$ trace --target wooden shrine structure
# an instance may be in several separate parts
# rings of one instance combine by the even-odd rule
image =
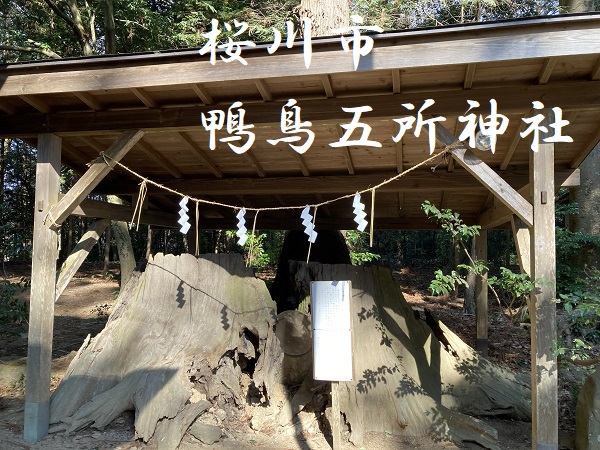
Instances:
[[[241,52],[249,65],[218,60],[213,65],[195,49],[20,63],[0,66],[0,136],[22,139],[38,148],[25,427],[25,439],[38,440],[47,434],[54,302],[56,298],[57,229],[69,215],[131,221],[134,207],[88,199],[89,194],[114,194],[135,204],[140,180],[114,163],[118,161],[151,180],[186,194],[221,204],[258,208],[311,205],[366,189],[412,167],[430,156],[426,128],[417,139],[410,130],[398,144],[391,139],[399,130],[394,119],[410,114],[401,104],[414,103],[416,112],[427,98],[436,101],[425,113],[447,119],[436,127],[438,150],[452,144],[452,158],[432,162],[377,190],[374,228],[421,229],[433,227],[418,207],[424,200],[458,211],[466,222],[484,227],[477,243],[479,257],[486,255],[486,230],[498,227],[513,227],[522,270],[548,281],[531,298],[533,449],[558,449],[557,364],[551,349],[556,336],[555,307],[554,192],[561,186],[577,185],[577,168],[600,139],[600,14],[584,14],[411,30],[373,35],[375,46],[354,71],[352,55],[342,50],[339,37],[313,38],[311,67],[305,68],[301,40],[292,48],[281,47],[271,56],[263,45]],[[255,142],[250,151],[238,155],[220,141],[214,151],[209,150],[209,135],[200,122],[201,113],[217,109],[225,111],[236,101],[244,102],[246,124],[254,124]],[[498,101],[498,112],[509,117],[510,126],[498,140],[496,153],[471,150],[455,143],[464,125],[456,119],[468,109],[467,99],[482,104],[474,113],[489,115],[490,99]],[[574,138],[572,143],[541,143],[539,152],[530,151],[530,138],[520,138],[526,124],[521,120],[541,112],[532,109],[532,101],[542,101],[548,118],[553,107],[562,107],[563,117],[571,122],[562,132]],[[283,142],[273,147],[265,140],[281,138],[280,110],[290,97],[298,100],[303,121],[311,121],[316,140],[307,152],[300,155]],[[179,197],[150,185],[140,222],[178,229]],[[331,147],[343,134],[353,116],[341,108],[372,106],[360,119],[372,128],[369,139],[382,143],[380,148],[360,146]],[[319,207],[315,229],[355,229],[351,199]],[[218,204],[199,204],[198,227],[209,229],[234,228],[236,211]],[[261,211],[257,225],[259,229],[301,228],[300,210]],[[477,290],[479,343],[484,346],[487,338],[486,291],[484,279]],[[61,163],[83,174],[69,193],[58,193]]]

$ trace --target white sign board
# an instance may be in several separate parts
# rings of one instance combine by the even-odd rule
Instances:
[[[340,381],[351,381],[353,376],[350,302],[351,298],[351,281],[314,281],[311,285],[311,299],[313,338],[313,363],[315,380]]]

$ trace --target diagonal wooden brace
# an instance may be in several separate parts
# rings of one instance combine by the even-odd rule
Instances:
[[[114,163],[122,159],[137,142],[141,139],[145,132],[141,130],[129,130],[122,133],[104,154],[106,155],[106,159],[101,157],[95,160],[87,171],[63,197],[59,201],[49,212],[46,218],[46,225],[52,229],[56,230],[73,211],[94,189],[114,167]]]
[[[529,226],[533,226],[533,208],[530,202],[529,202],[503,179],[490,167],[476,155],[461,144],[450,151],[455,160],[478,180],[488,189],[505,205],[524,222]],[[437,123],[436,130],[436,138],[439,143],[444,146],[448,146],[459,140],[452,133],[442,126]]]

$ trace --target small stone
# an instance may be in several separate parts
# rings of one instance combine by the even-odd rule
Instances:
[[[200,402],[198,401],[203,401],[207,400],[206,395],[193,388],[192,389],[192,395],[189,401],[194,404]]]
[[[221,429],[215,426],[206,424],[199,422],[195,422],[189,429],[190,433],[196,438],[205,444],[210,445],[220,440],[222,433]]]
[[[219,410],[215,411],[215,416],[222,421],[223,420],[225,419],[227,415],[226,411],[222,409],[217,409]]]

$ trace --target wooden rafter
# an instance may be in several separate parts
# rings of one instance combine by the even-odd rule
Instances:
[[[506,170],[513,156],[518,144],[521,139],[520,133],[524,131],[527,124],[521,120],[520,121],[516,131],[512,136],[509,144],[507,148],[507,151],[500,165],[500,170]],[[519,118],[522,119],[522,117]]]
[[[537,82],[539,85],[543,85],[547,83],[558,60],[558,57],[550,57],[545,59],[541,70],[538,76]]]
[[[4,111],[6,113],[11,115],[13,114],[17,114],[17,110],[13,107],[9,105],[4,101],[0,101],[0,110]]]
[[[476,62],[471,64],[467,64],[465,71],[465,75],[463,85],[463,89],[468,90],[470,90],[472,87],[474,79],[477,66]]]
[[[401,92],[401,74],[400,69],[392,69],[392,92],[395,94],[400,94]]]
[[[335,95],[331,79],[331,76],[328,74],[323,74],[322,76],[321,74],[321,79],[326,95],[327,98],[331,98],[335,97]]]
[[[266,84],[265,80],[261,79],[255,79],[254,82],[261,96],[265,102],[271,102],[273,101],[273,97]]]
[[[323,215],[327,218],[329,218],[333,217],[330,209],[328,205],[324,205],[320,207],[319,206],[319,210],[322,211]],[[315,197],[319,203],[323,203],[325,201],[322,195],[317,193],[316,195],[315,193]]]
[[[583,151],[576,157],[570,162],[570,167],[575,168],[579,167],[579,166],[591,152],[593,150],[600,140],[600,125],[596,131],[587,142],[583,147]]]
[[[48,226],[56,230],[89,193],[93,190],[112,169],[117,161],[118,163],[141,138],[145,133],[140,130],[130,130],[122,133],[105,153],[107,158],[106,161],[102,158],[97,159],[68,192],[51,210],[48,216]]]
[[[85,92],[74,92],[73,94],[81,101],[94,111],[100,111],[104,109],[104,105],[97,100],[94,96],[89,93]]]
[[[148,108],[158,108],[159,106],[158,104],[147,92],[140,88],[130,88],[130,91]]]
[[[150,146],[151,145],[140,140],[137,145],[143,152],[174,177],[177,178],[182,178],[183,176],[182,172],[166,158],[159,152]]]
[[[340,147],[341,150],[345,161],[347,166],[348,173],[352,175],[353,174],[355,173],[355,169],[350,150],[348,146],[347,146]],[[336,129],[338,137],[341,141],[342,136],[344,135],[344,131],[339,126],[335,126]]]
[[[212,97],[204,85],[199,83],[199,84],[192,83],[190,86],[191,88],[198,97],[205,105],[211,105],[215,103],[214,99]]]
[[[309,177],[311,174],[309,169],[304,159],[301,155],[294,151],[291,152],[291,153],[293,157],[296,161],[297,162],[304,177]]]
[[[598,60],[595,66],[592,71],[590,76],[590,80],[595,81],[600,80],[600,58],[598,58]]]
[[[244,156],[248,162],[252,165],[260,177],[266,177],[267,175],[266,171],[257,159],[252,150],[248,150],[248,151],[244,153]]]
[[[526,223],[531,227],[533,219],[533,212],[531,204],[526,200],[491,168],[477,156],[462,144],[450,151],[457,162],[470,173],[499,198],[513,213],[517,215]],[[442,126],[438,124],[436,128],[436,137],[439,143],[444,146],[450,146],[458,139]]]
[[[404,160],[403,149],[404,145],[402,140],[400,140],[400,141],[394,144],[394,146],[396,154],[396,169],[398,174],[404,172]]]
[[[188,148],[198,159],[203,165],[207,166],[216,177],[221,178],[223,177],[223,173],[206,154],[202,149],[198,148],[197,144],[185,133],[177,133],[178,135]]]
[[[41,113],[49,113],[50,109],[49,105],[38,97],[34,96],[20,95],[19,98],[20,98]]]

